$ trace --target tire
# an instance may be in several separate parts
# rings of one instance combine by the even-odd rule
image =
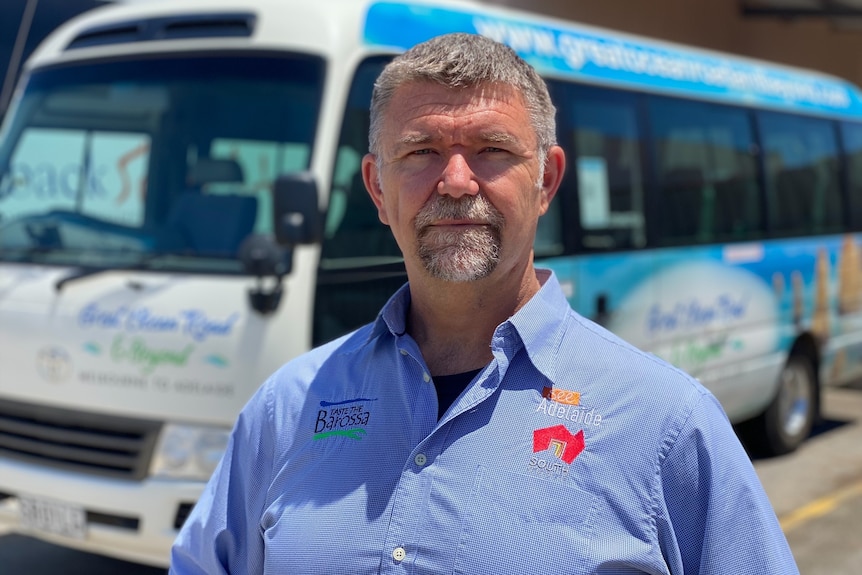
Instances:
[[[780,373],[778,389],[772,402],[763,413],[741,427],[748,445],[759,455],[768,456],[784,455],[797,449],[809,436],[819,412],[818,385],[812,361],[806,354],[795,354],[790,357]]]

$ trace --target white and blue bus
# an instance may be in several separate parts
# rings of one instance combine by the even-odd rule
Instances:
[[[862,369],[862,102],[855,86],[821,74],[665,43],[468,1],[280,0],[170,0],[111,5],[75,19],[53,32],[28,62],[0,136],[0,525],[66,545],[158,565],[167,564],[169,546],[220,456],[237,413],[259,384],[284,361],[373,319],[380,306],[405,279],[402,256],[363,188],[358,168],[367,148],[368,110],[373,81],[391,56],[431,36],[456,30],[487,35],[509,44],[545,75],[558,109],[558,137],[570,161],[564,184],[535,237],[538,264],[556,270],[574,308],[631,341],[692,373],[717,395],[731,419],[768,453],[785,453],[802,444],[819,414],[820,387],[857,378]]]

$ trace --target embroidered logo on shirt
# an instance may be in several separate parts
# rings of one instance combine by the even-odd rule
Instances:
[[[574,435],[563,425],[558,425],[533,431],[533,452],[550,451],[554,456],[567,464],[571,464],[574,460],[585,448],[584,431],[580,430]]]
[[[580,392],[545,386],[542,391],[542,397],[548,400],[567,405],[578,406],[580,402],[581,393]]]
[[[596,412],[594,408],[588,408],[580,403],[582,393],[544,386],[542,393],[542,399],[536,409],[536,413],[541,412],[550,417],[557,419],[561,419],[584,426],[592,426],[599,427],[602,423],[602,415]]]
[[[585,448],[584,431],[580,430],[573,435],[563,424],[535,430],[533,434],[533,453],[539,455],[533,455],[530,459],[528,467],[530,471],[551,479],[565,479],[569,471],[569,467],[575,459]]]
[[[352,399],[336,402],[321,401],[319,411],[315,424],[313,440],[318,440],[334,436],[341,436],[356,440],[360,440],[367,434],[366,427],[369,421],[371,413],[365,404],[378,400],[360,397]]]

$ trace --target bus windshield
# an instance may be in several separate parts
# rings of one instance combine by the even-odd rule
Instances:
[[[324,66],[319,58],[245,53],[241,55],[226,54],[117,60],[56,67],[32,72],[14,109],[7,116],[0,145],[0,260],[103,268],[130,266],[231,273],[243,271],[236,253],[247,235],[271,233],[271,184],[279,174],[308,169],[321,98]]]

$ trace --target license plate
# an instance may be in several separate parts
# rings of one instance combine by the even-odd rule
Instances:
[[[34,530],[83,540],[86,536],[86,514],[82,508],[60,502],[35,498],[21,497],[19,502],[22,524],[27,528]]]

